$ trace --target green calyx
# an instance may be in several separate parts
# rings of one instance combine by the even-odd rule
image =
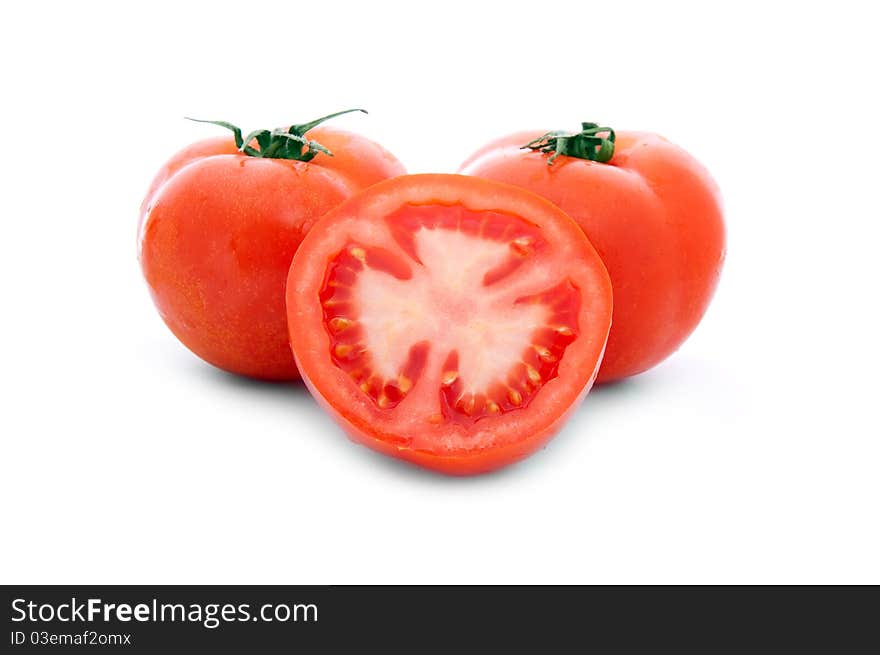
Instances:
[[[615,133],[612,128],[600,126],[595,123],[583,122],[581,132],[572,133],[561,131],[555,131],[549,132],[533,140],[520,148],[529,149],[546,153],[552,153],[546,164],[551,165],[559,155],[563,155],[603,163],[607,162],[613,157],[615,140]]]
[[[307,162],[312,160],[317,154],[322,153],[329,156],[333,156],[332,152],[317,142],[304,138],[307,132],[325,121],[344,114],[355,112],[368,113],[363,109],[351,109],[331,114],[303,124],[293,125],[272,130],[262,129],[255,130],[243,138],[240,128],[228,122],[190,118],[186,120],[216,125],[232,130],[236,146],[240,152],[253,157],[285,159]],[[251,145],[253,141],[257,143],[258,148]]]

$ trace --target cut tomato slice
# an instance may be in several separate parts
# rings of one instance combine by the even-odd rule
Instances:
[[[610,282],[602,262],[578,226],[566,214],[538,196],[518,188],[459,175],[411,175],[376,184],[325,216],[312,228],[294,258],[288,278],[287,305],[291,344],[300,372],[315,397],[355,440],[382,452],[439,471],[456,474],[480,473],[512,463],[537,449],[555,433],[594,381],[609,331],[612,305]]]

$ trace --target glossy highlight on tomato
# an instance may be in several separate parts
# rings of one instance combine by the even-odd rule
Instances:
[[[465,474],[489,471],[519,460],[543,445],[559,428],[593,383],[608,334],[612,306],[610,283],[598,255],[573,221],[549,202],[514,187],[456,175],[411,175],[382,182],[357,195],[321,219],[307,235],[290,268],[287,286],[287,306],[291,346],[302,375],[313,394],[353,439],[379,451],[444,473]]]
[[[142,204],[138,233],[139,258],[150,292],[163,320],[182,343],[202,359],[229,372],[267,380],[291,380],[299,377],[289,346],[283,290],[292,257],[307,231],[322,215],[370,184],[405,173],[403,166],[381,146],[357,134],[327,127],[313,127],[327,118],[304,125],[262,134],[250,141],[251,154],[245,153],[233,137],[207,139],[189,146],[170,159],[157,174]],[[277,156],[269,156],[268,148],[277,148]]]
[[[584,231],[606,265],[614,290],[614,320],[597,382],[610,382],[646,371],[672,354],[696,328],[707,308],[718,282],[725,254],[725,232],[720,192],[707,170],[688,153],[656,134],[613,130],[585,122],[582,132],[569,134],[536,130],[516,133],[488,143],[462,163],[461,173],[516,185],[547,198],[573,218]]]

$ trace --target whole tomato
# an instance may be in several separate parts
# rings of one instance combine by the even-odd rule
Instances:
[[[273,130],[258,130],[243,138],[240,129],[225,122],[208,121],[233,130],[233,138],[213,138],[194,143],[176,154],[159,170],[142,204],[138,232],[139,258],[151,295],[165,323],[185,346],[206,361],[229,372],[267,380],[288,380],[300,377],[289,347],[285,307],[285,282],[293,255],[308,230],[322,215],[362,189],[378,181],[406,173],[400,162],[378,144],[351,132],[316,127],[336,113],[311,122]]]
[[[725,254],[725,231],[719,190],[705,168],[689,154],[657,134],[642,132],[619,132],[591,123],[583,123],[579,133],[533,131],[516,133],[489,143],[463,162],[461,172],[523,187],[547,198],[574,219],[584,231],[606,265],[612,284],[614,297],[612,328],[597,381],[606,382],[631,376],[651,368],[673,353],[697,326],[707,308],[718,281]]]

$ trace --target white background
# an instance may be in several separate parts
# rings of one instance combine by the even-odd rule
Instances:
[[[2,10],[2,246],[2,394],[0,476],[0,581],[5,583],[724,582],[880,582],[877,302],[878,166],[877,39],[864,3],[716,3],[446,2],[436,3],[155,3],[5,3]],[[655,370],[618,386],[597,389],[547,449],[497,474],[467,479],[440,478],[351,444],[298,386],[265,385],[234,378],[206,366],[177,343],[153,309],[134,255],[137,208],[154,171],[179,147],[220,130],[183,121],[184,115],[232,120],[245,128],[282,126],[357,105],[372,111],[335,122],[382,142],[414,172],[450,171],[487,139],[525,128],[573,128],[582,120],[660,132],[700,158],[716,176],[726,199],[730,254],[715,301],[699,329],[679,352]]]

